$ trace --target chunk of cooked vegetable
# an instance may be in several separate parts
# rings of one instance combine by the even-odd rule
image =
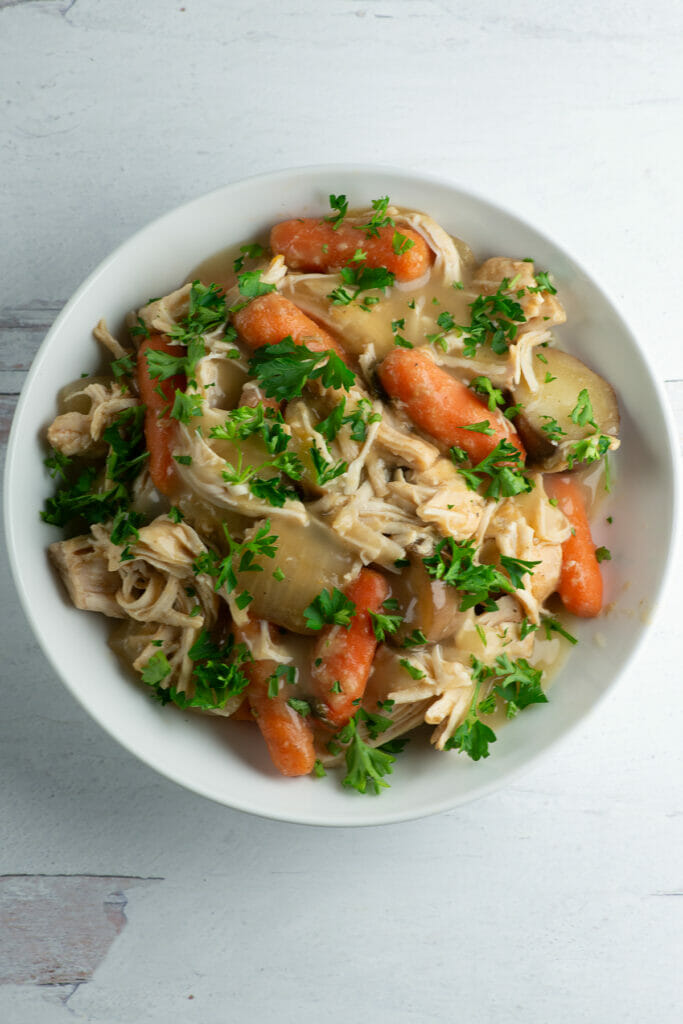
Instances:
[[[562,350],[550,348],[536,351],[535,368],[539,389],[534,393],[525,380],[513,389],[513,400],[523,408],[514,421],[527,450],[529,459],[546,471],[556,472],[565,470],[572,458],[572,450],[575,444],[597,434],[615,438],[619,429],[619,413],[617,399],[613,388],[607,381],[577,358]]]
[[[603,582],[600,568],[588,521],[584,499],[579,484],[566,475],[546,478],[546,490],[555,499],[572,526],[572,534],[562,543],[562,567],[558,592],[566,609],[579,617],[590,618],[599,615],[602,609],[603,597]]]
[[[348,626],[334,625],[325,628],[314,649],[311,676],[317,714],[332,727],[339,728],[349,721],[364,693],[377,645],[372,615],[379,613],[389,594],[389,584],[383,576],[372,570],[363,568],[356,579],[345,588],[344,597],[356,607]]]
[[[274,696],[269,695],[269,679],[278,671],[278,663],[264,659],[245,664],[242,669],[250,681],[246,692],[252,714],[264,738],[274,765],[285,776],[292,777],[310,774],[316,761],[313,733],[305,717],[299,713],[289,703],[290,698],[286,690]],[[235,630],[238,640],[246,641],[250,632],[256,629],[257,624],[251,622],[245,631]]]
[[[442,580],[432,579],[419,557],[412,557],[410,563],[392,582],[392,597],[398,601],[398,608],[403,620],[400,628],[396,635],[396,641],[411,646],[418,646],[420,642],[436,643],[456,632],[464,616],[459,610],[460,594]]]
[[[298,345],[304,345],[313,352],[333,351],[342,359],[346,361],[347,357],[341,345],[333,338],[331,334],[306,315],[291,301],[276,293],[272,293],[256,298],[234,314],[233,322],[241,337],[251,349],[257,349],[267,345],[274,345],[289,337]]]
[[[138,351],[137,362],[137,377],[139,393],[146,407],[145,422],[145,439],[150,454],[149,471],[156,488],[163,494],[172,495],[175,482],[175,467],[173,459],[173,449],[176,436],[176,422],[170,416],[176,393],[182,392],[186,384],[185,375],[174,375],[163,381],[152,378],[147,356],[148,352],[158,352],[174,356],[178,354],[179,346],[163,335],[153,334],[143,341]]]
[[[318,520],[312,520],[304,527],[290,520],[273,518],[273,530],[278,535],[277,549],[272,559],[260,560],[264,571],[237,573],[238,586],[252,594],[251,614],[298,633],[307,634],[312,632],[304,615],[305,610],[324,589],[331,591],[336,587],[343,587],[343,579],[358,567],[357,558],[344,544],[340,536]]]
[[[410,228],[385,225],[377,228],[377,233],[369,238],[359,226],[346,222],[337,226],[315,218],[307,218],[299,220],[291,220],[275,225],[271,232],[271,247],[273,252],[283,254],[290,269],[302,271],[326,271],[342,267],[350,262],[359,248],[365,254],[367,268],[385,268],[396,276],[397,281],[411,281],[423,276],[433,262],[433,255],[424,239]]]
[[[524,448],[514,428],[502,414],[490,411],[487,402],[435,363],[428,353],[419,349],[395,348],[383,361],[379,369],[380,380],[389,395],[403,405],[407,414],[416,426],[448,448],[455,446],[465,451],[473,462],[480,462],[494,450],[499,441],[507,440],[524,455]]]

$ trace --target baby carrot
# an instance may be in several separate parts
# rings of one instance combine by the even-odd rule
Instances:
[[[316,353],[331,350],[348,362],[345,352],[334,338],[322,327],[310,318],[288,299],[276,293],[269,293],[253,300],[234,314],[233,321],[241,337],[250,348],[256,349],[266,345],[275,345],[290,335],[296,345],[304,345]]]
[[[259,660],[245,664],[243,669],[250,681],[246,692],[249,706],[263,736],[274,765],[283,775],[291,777],[309,774],[313,769],[316,758],[312,731],[304,718],[287,703],[287,698],[282,694],[272,697],[268,695],[268,679],[277,670],[277,663],[270,660]],[[242,631],[235,629],[236,640],[243,642],[246,634],[256,626],[251,623]]]
[[[403,227],[386,226],[378,229],[379,236],[367,238],[362,231],[350,224],[342,224],[335,230],[330,223],[313,218],[286,221],[274,226],[271,231],[270,242],[272,251],[283,255],[289,268],[300,271],[325,271],[349,264],[358,248],[366,254],[365,265],[369,267],[385,267],[396,275],[397,281],[410,281],[421,277],[430,267],[433,255],[424,239],[413,230]],[[395,252],[394,237],[396,232],[413,245],[408,248],[402,239],[397,238]]]
[[[510,441],[525,458],[524,447],[509,421],[499,411],[491,412],[485,401],[435,363],[426,352],[418,349],[397,348],[393,349],[380,365],[379,374],[382,384],[389,395],[403,404],[410,419],[422,430],[447,447],[458,446],[466,451],[474,465],[489,455],[501,440]],[[475,424],[483,424],[482,432],[465,429]]]
[[[160,334],[152,334],[150,338],[143,341],[137,354],[137,379],[140,396],[146,407],[145,420],[145,436],[149,457],[149,471],[153,482],[158,491],[169,496],[172,492],[175,475],[175,467],[172,457],[173,445],[177,423],[168,416],[174,401],[176,389],[184,390],[186,383],[185,375],[178,375],[163,381],[150,377],[146,352],[152,350],[178,356],[180,350],[178,345],[172,345],[170,339]]]
[[[370,612],[378,613],[389,594],[389,586],[385,578],[375,571],[364,568],[356,579],[345,588],[345,595],[356,604],[356,610],[348,629],[335,625],[324,630],[314,650],[311,674],[317,714],[329,725],[338,728],[346,724],[356,711],[365,690],[377,645]]]
[[[545,485],[547,493],[556,499],[559,507],[569,521],[574,533],[562,544],[562,565],[558,593],[567,610],[580,617],[591,618],[600,614],[603,600],[603,581],[586,513],[584,501],[578,484],[566,475],[559,476],[554,474],[545,476]]]

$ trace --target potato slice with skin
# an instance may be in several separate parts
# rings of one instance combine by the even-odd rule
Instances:
[[[271,533],[277,536],[277,550],[274,558],[258,558],[257,562],[264,571],[237,573],[239,591],[246,590],[254,596],[248,610],[252,617],[263,619],[300,634],[314,633],[306,625],[304,610],[324,588],[331,590],[335,586],[342,590],[346,580],[356,575],[360,568],[360,561],[331,529],[312,518],[305,527],[278,516],[275,512],[271,517]],[[283,575],[282,579],[275,578],[279,569]]]
[[[402,570],[400,575],[392,580],[392,597],[399,603],[399,612],[403,617],[403,622],[396,637],[398,643],[417,629],[423,632],[428,642],[438,642],[454,634],[459,627],[464,617],[459,608],[461,594],[451,586],[441,581],[430,578],[420,558],[414,556],[409,567]]]
[[[524,408],[515,419],[515,425],[527,450],[528,461],[551,473],[567,469],[566,455],[561,449],[569,448],[569,443],[584,439],[597,432],[592,424],[583,425],[573,422],[570,415],[576,407],[580,393],[585,390],[588,394],[598,432],[615,438],[619,429],[619,412],[615,392],[609,383],[577,358],[564,351],[549,348],[535,353],[543,358],[536,368],[539,386],[534,394],[524,380],[513,389],[513,400]],[[552,429],[554,420],[562,432]]]

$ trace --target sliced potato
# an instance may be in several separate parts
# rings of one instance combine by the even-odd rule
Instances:
[[[537,351],[536,356],[543,356],[543,360],[537,359],[536,372],[539,386],[535,394],[524,381],[513,389],[513,401],[522,405],[523,410],[515,419],[515,424],[528,453],[529,462],[547,471],[561,471],[567,468],[567,450],[573,442],[579,441],[596,433],[596,427],[590,423],[575,423],[570,416],[576,407],[581,393],[584,389],[588,394],[598,432],[615,438],[619,429],[619,414],[616,396],[611,385],[577,358],[564,351],[549,348]]]
[[[404,620],[400,629],[396,635],[397,643],[417,629],[421,630],[428,642],[438,642],[451,635],[459,628],[464,614],[459,611],[460,593],[447,584],[430,578],[420,558],[413,558],[409,567],[402,570],[399,576],[392,578],[392,597],[399,602],[399,611]]]
[[[252,617],[266,620],[298,633],[311,633],[306,624],[304,610],[324,588],[343,587],[345,577],[352,577],[360,568],[360,560],[342,542],[339,536],[317,520],[310,520],[306,526],[272,514],[270,532],[278,536],[276,557],[256,559],[265,571],[238,573],[238,590],[248,590],[254,597],[248,609]],[[278,580],[274,575],[280,569],[284,579]]]

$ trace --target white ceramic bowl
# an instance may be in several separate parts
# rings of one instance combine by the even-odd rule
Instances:
[[[226,805],[268,817],[320,825],[365,825],[400,821],[448,809],[498,787],[571,730],[613,686],[641,640],[663,584],[674,533],[677,493],[674,433],[662,393],[637,342],[604,293],[560,246],[514,215],[477,196],[430,177],[375,167],[328,166],[284,171],[227,186],[178,208],[140,231],[103,262],[82,285],[58,317],[36,356],[17,410],[10,439],[5,482],[7,538],[16,585],[32,628],[59,677],[97,722],[138,758],[183,786]],[[342,789],[336,778],[286,780],[273,772],[260,739],[245,726],[160,707],[123,675],[106,642],[109,624],[102,616],[78,611],[68,603],[48,563],[46,547],[59,533],[37,515],[53,486],[43,467],[43,431],[54,415],[57,388],[95,366],[99,355],[90,330],[102,315],[116,332],[126,312],[151,296],[170,292],[200,260],[229,244],[250,239],[280,219],[325,211],[329,193],[346,193],[355,206],[387,193],[399,205],[425,210],[450,231],[468,241],[480,258],[496,255],[534,256],[538,266],[552,270],[568,313],[568,324],[559,331],[562,346],[586,360],[616,386],[622,415],[622,447],[610,510],[614,512],[614,525],[595,524],[596,542],[609,545],[613,561],[603,564],[612,611],[598,621],[574,624],[581,641],[554,683],[549,705],[529,709],[501,732],[489,759],[475,763],[457,754],[439,754],[414,742],[397,761],[389,790],[373,798]],[[594,643],[596,631],[603,635],[604,647]]]

